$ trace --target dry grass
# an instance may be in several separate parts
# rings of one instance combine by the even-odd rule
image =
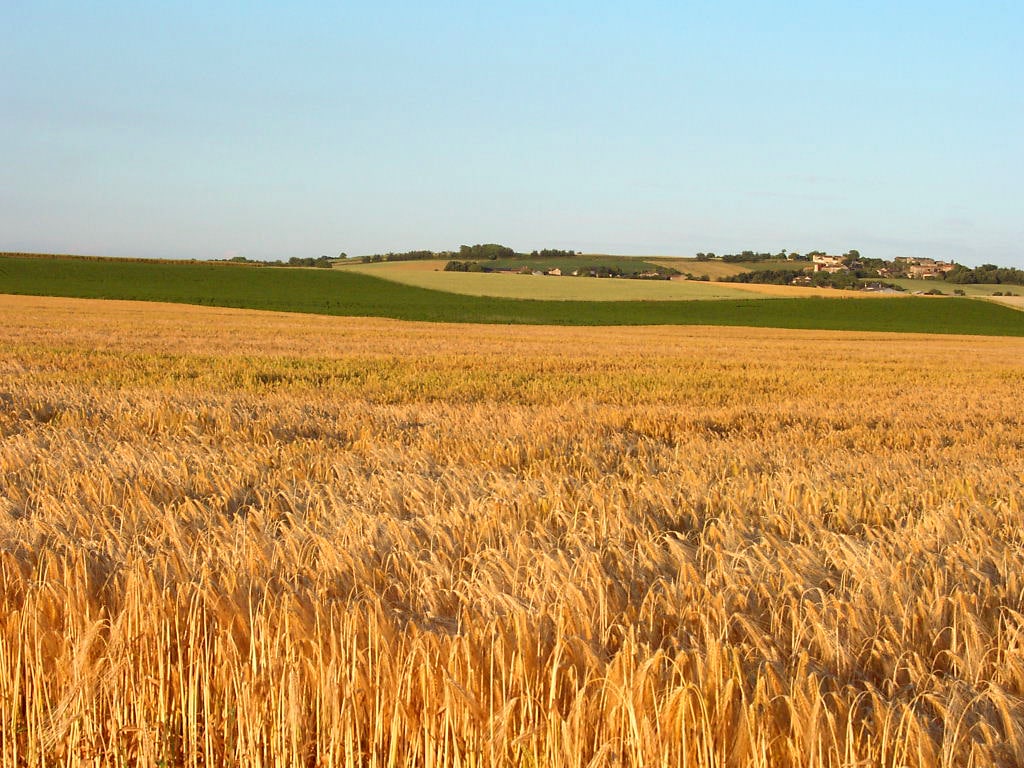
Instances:
[[[1010,766],[1024,764],[1024,417],[1023,340],[696,328],[593,329],[457,327],[119,303],[0,296],[0,765],[519,766]]]
[[[711,261],[698,261],[694,258],[669,258],[652,258],[646,259],[652,263],[674,268],[684,273],[688,272],[697,275],[706,275],[712,280],[717,280],[723,277],[732,276],[751,271],[750,265],[741,265],[717,260]]]
[[[443,270],[444,263],[435,261],[410,261],[406,262],[385,262],[344,266],[347,270],[375,276],[412,286],[466,295],[523,299],[593,301],[656,301],[711,300],[734,298],[750,298],[749,292],[738,290],[731,284],[678,280],[595,279],[586,277],[521,275],[497,272],[491,273],[448,272]]]
[[[757,283],[727,283],[729,287],[750,293],[783,298],[806,298],[810,296],[856,298],[891,298],[898,294],[849,290],[810,286],[761,284]]]
[[[861,298],[892,297],[892,294],[840,290],[820,287],[741,283],[710,282],[682,279],[662,280],[600,279],[491,273],[444,272],[442,263],[435,261],[409,261],[348,265],[344,269],[384,278],[408,285],[467,295],[554,300],[604,301],[667,301],[737,299],[761,297],[804,298],[812,296]],[[727,269],[713,270],[717,277],[751,271],[740,266],[710,262]],[[666,259],[650,262],[682,269],[692,268],[688,263],[678,264]],[[702,274],[701,270],[694,268],[694,274]],[[693,262],[699,266],[709,262]]]
[[[1019,309],[1024,310],[1024,296],[1005,296],[1001,297],[990,297],[990,300]]]

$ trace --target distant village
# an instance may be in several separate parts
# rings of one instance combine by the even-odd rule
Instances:
[[[906,277],[916,279],[942,278],[945,274],[955,269],[956,265],[951,262],[939,261],[929,258],[897,257],[893,260],[894,267],[875,267],[879,277],[888,278]],[[865,265],[859,259],[848,256],[838,256],[823,254],[814,254],[812,258],[812,265],[806,268],[805,271],[834,274],[864,269]]]
[[[863,276],[868,275],[882,279],[941,279],[958,267],[955,263],[927,258],[897,257],[890,262],[874,259],[869,262],[862,260],[857,251],[841,255],[832,255],[820,252],[813,252],[805,256],[797,254],[786,256],[781,254],[773,258],[795,261],[809,261],[802,271],[787,270],[787,282],[798,285],[810,285],[816,281],[811,275],[838,275]],[[586,268],[567,270],[557,267],[538,269],[525,266],[507,270],[525,274],[559,276],[565,275],[602,277],[607,276],[626,276],[604,269]],[[701,279],[687,274],[671,275],[669,270],[633,272],[629,277],[647,279]],[[761,261],[765,255],[757,254],[751,262]],[[734,258],[724,257],[722,261],[731,262],[738,261]],[[712,256],[699,261],[719,260]],[[748,267],[750,262],[741,262]]]
[[[944,279],[946,274],[956,269],[957,265],[951,262],[941,261],[929,258],[897,257],[891,262],[881,264],[876,260],[870,264],[866,264],[857,257],[831,255],[823,253],[811,254],[811,263],[799,274],[787,281],[793,285],[813,285],[820,281],[811,275],[824,276],[832,276],[863,277],[868,275],[882,279]]]

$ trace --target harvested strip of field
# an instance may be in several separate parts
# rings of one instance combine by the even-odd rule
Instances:
[[[641,280],[614,278],[584,278],[568,276],[547,276],[500,273],[468,273],[443,271],[443,262],[423,260],[344,265],[343,269],[386,279],[402,284],[457,294],[522,299],[598,301],[678,301],[744,298],[893,298],[893,293],[839,290],[831,288],[753,283],[719,283],[694,280]],[[989,296],[995,286],[970,286],[969,296]],[[684,269],[692,265],[669,259],[650,259],[652,263]],[[720,271],[722,275],[732,275],[751,270],[738,265],[726,264],[730,269]],[[935,281],[902,281],[918,291],[922,282],[932,289],[936,288]],[[950,295],[954,289],[944,285]]]
[[[525,275],[501,272],[483,273],[443,272],[443,263],[418,261],[345,266],[345,270],[371,275],[408,285],[466,295],[522,299],[594,301],[660,301],[707,300],[750,297],[750,293],[726,285],[707,282],[605,278],[541,275]]]
[[[840,290],[822,287],[765,284],[753,283],[727,283],[728,287],[734,289],[763,297],[790,298],[805,298],[809,297],[832,298],[839,296],[846,298],[866,299],[893,298],[894,294],[855,290]],[[903,294],[896,294],[896,298]]]
[[[670,267],[684,273],[688,272],[696,276],[707,275],[709,279],[714,280],[750,271],[750,266],[724,262],[718,260],[698,262],[694,259],[662,258],[649,258],[649,262],[666,267]]]
[[[1024,296],[1005,296],[999,297],[991,295],[990,300],[994,301],[1001,304],[1019,309],[1024,309]]]
[[[517,328],[320,317],[124,302],[0,297],[0,762],[6,765],[161,765],[514,766],[1009,766],[1024,763],[1024,444],[1023,339],[713,328]]]
[[[793,298],[826,297],[877,298],[883,294],[854,291],[839,291],[827,288],[781,286],[766,284],[727,284],[694,280],[641,280],[614,278],[580,278],[569,275],[547,276],[545,280],[537,280],[543,276],[500,273],[443,272],[444,262],[428,260],[417,260],[351,265],[345,265],[340,268],[383,278],[404,284],[460,294],[525,299],[600,301],[656,301],[707,300],[760,297],[782,297]],[[710,262],[682,262],[678,259],[656,259],[647,259],[650,263],[681,269],[697,268]],[[750,270],[738,265],[725,264],[728,269],[716,271],[724,275],[731,275]]]

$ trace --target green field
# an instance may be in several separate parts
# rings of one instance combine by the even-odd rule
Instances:
[[[386,262],[346,266],[344,270],[375,276],[413,286],[467,295],[522,299],[598,301],[649,301],[702,300],[732,298],[751,299],[750,292],[715,283],[679,280],[638,280],[634,279],[523,275],[498,272],[487,273],[443,272],[444,262],[429,261],[425,262]]]
[[[720,300],[716,301],[610,301],[600,302],[520,300],[459,295],[399,284],[348,270],[289,269],[204,263],[0,257],[0,293],[156,301],[334,315],[372,316],[421,321],[569,325],[719,325],[842,330],[943,333],[1024,336],[1024,313],[991,302],[968,299],[901,298],[864,300],[836,298]]]

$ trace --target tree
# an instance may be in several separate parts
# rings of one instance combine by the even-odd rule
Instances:
[[[512,248],[496,244],[477,244],[472,246],[466,245],[460,245],[459,254],[463,259],[482,259],[495,260],[498,258],[512,258],[516,255]]]

